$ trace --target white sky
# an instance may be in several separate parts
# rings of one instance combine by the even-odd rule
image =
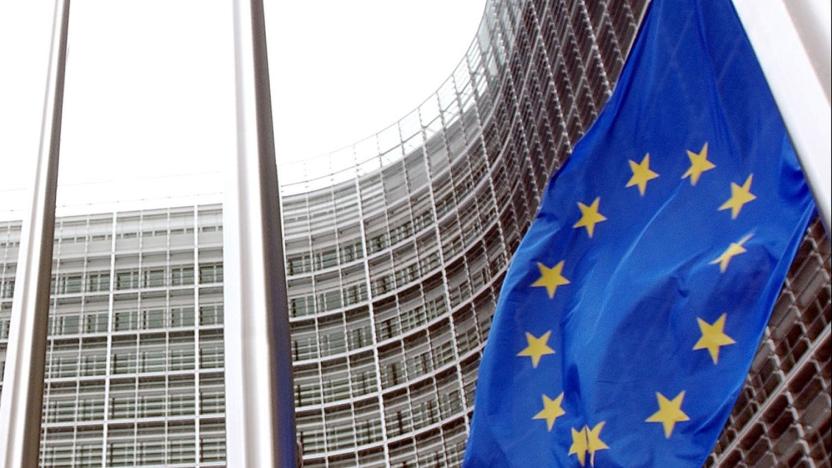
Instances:
[[[72,2],[58,201],[60,214],[217,200],[222,186],[221,170],[235,149],[233,62],[233,43],[230,0],[77,0]],[[374,0],[266,1],[271,77],[278,161],[295,160],[332,151],[382,129],[417,106],[450,74],[474,37],[486,0]],[[39,140],[54,3],[50,0],[0,2],[0,219],[19,219],[28,197]]]

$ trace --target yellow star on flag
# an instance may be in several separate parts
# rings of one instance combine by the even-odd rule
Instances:
[[[662,394],[656,391],[656,395],[659,407],[658,411],[645,420],[647,422],[662,423],[665,437],[670,438],[672,434],[674,427],[677,422],[689,421],[689,417],[680,409],[685,395],[685,391],[681,391],[678,395],[671,400],[669,400]]]
[[[598,451],[608,449],[608,445],[600,438],[600,434],[605,424],[605,420],[596,424],[591,430],[588,426],[584,426],[580,431],[576,431],[573,427],[571,430],[572,438],[572,444],[569,449],[568,455],[576,455],[581,466],[584,466],[586,459],[586,454],[590,453],[590,465],[594,466],[595,453]]]
[[[750,192],[753,175],[751,173],[741,187],[735,183],[731,182],[731,197],[719,207],[719,211],[731,209],[731,215],[732,219],[736,219],[744,205],[756,199],[756,196]]]
[[[727,314],[723,313],[714,323],[710,324],[702,319],[697,317],[697,321],[702,335],[700,339],[694,345],[693,350],[707,349],[714,363],[718,363],[720,347],[736,343],[732,338],[724,333],[724,330]]]
[[[605,424],[605,421],[599,422],[593,429],[586,428],[587,445],[587,449],[590,454],[590,462],[593,467],[594,465],[595,451],[605,450],[609,448],[607,444],[600,438],[600,433]]]
[[[724,273],[727,269],[730,262],[733,257],[742,254],[746,252],[744,245],[751,237],[751,235],[747,235],[738,242],[732,242],[726,250],[717,258],[710,262],[710,264],[719,264],[721,273]]]
[[[573,428],[571,429],[572,443],[569,449],[568,455],[576,455],[580,465],[584,467],[586,459],[586,454],[588,450],[586,433],[587,429],[585,425],[580,431],[577,431]]]
[[[580,220],[572,227],[576,228],[585,227],[590,238],[593,236],[595,225],[600,222],[605,221],[607,218],[601,214],[598,210],[599,209],[600,197],[597,197],[592,203],[592,204],[588,206],[578,201],[578,206],[582,214]]]
[[[562,260],[552,267],[548,267],[542,263],[538,262],[538,268],[541,276],[531,285],[534,287],[545,287],[548,295],[551,300],[554,297],[557,289],[560,286],[569,284],[571,282],[562,275],[564,265],[564,261]]]
[[[541,419],[546,421],[548,431],[551,431],[557,418],[565,414],[565,412],[562,408],[563,391],[559,396],[554,399],[550,399],[547,395],[542,395],[542,397],[544,408],[532,418],[536,420]]]
[[[633,186],[637,186],[639,190],[640,195],[644,196],[648,182],[659,177],[659,174],[651,170],[649,166],[650,162],[650,156],[648,152],[639,164],[630,159],[629,164],[630,168],[633,174],[627,183],[626,188]]]
[[[707,141],[698,153],[688,150],[687,151],[691,166],[688,169],[683,175],[682,180],[690,176],[691,185],[694,186],[696,185],[703,172],[714,169],[716,166],[708,160],[708,144]]]
[[[543,355],[555,354],[554,350],[548,346],[547,343],[552,331],[548,331],[538,338],[534,337],[531,333],[527,332],[525,334],[528,346],[518,353],[517,356],[526,356],[531,358],[533,368],[537,367]]]

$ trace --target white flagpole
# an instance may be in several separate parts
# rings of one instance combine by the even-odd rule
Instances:
[[[828,232],[830,232],[831,168],[832,149],[830,139],[830,67],[830,0],[734,0],[735,6],[760,63],[798,155],[805,174],[813,192],[820,216]]]
[[[27,217],[23,221],[12,311],[3,389],[0,401],[0,465],[4,467],[34,467],[38,465],[43,394],[44,368],[46,350],[57,186],[67,40],[70,0],[56,0],[50,58],[40,144],[31,202]]]
[[[229,159],[224,207],[224,269],[226,433],[228,465],[236,467],[288,467],[296,465],[296,445],[288,309],[276,162],[275,157],[263,0],[234,0],[235,63],[237,122],[237,156]]]

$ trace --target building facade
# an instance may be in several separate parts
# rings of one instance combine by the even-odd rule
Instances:
[[[462,458],[473,407],[477,370],[507,264],[534,215],[546,180],[564,160],[609,97],[645,8],[646,0],[596,1],[564,0],[489,0],[478,32],[462,60],[442,86],[414,111],[376,135],[324,157],[280,169],[297,427],[306,466],[457,466]],[[225,456],[222,339],[222,254],[221,213],[218,205],[63,218],[57,224],[42,455],[45,466],[122,465],[224,466]],[[788,277],[764,341],[735,410],[708,464],[724,466],[769,466],[779,462],[793,466],[827,466],[830,453],[830,247],[824,228],[816,221],[810,227]],[[0,338],[6,340],[19,226],[10,223],[0,226]]]
[[[225,466],[222,257],[221,210],[217,207],[171,209],[65,218],[56,221],[49,333],[45,375],[41,461],[42,466],[195,466]],[[20,231],[20,223],[0,223],[0,360],[4,365]]]

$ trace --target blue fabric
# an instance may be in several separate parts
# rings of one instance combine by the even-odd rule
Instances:
[[[653,0],[612,97],[595,123],[576,146],[571,157],[548,183],[539,212],[512,260],[504,282],[480,368],[473,419],[464,462],[465,467],[638,466],[701,466],[722,430],[745,379],[791,261],[815,207],[780,116],[733,6],[729,0]],[[645,181],[643,196],[638,183],[630,184],[634,168],[649,153],[649,170],[658,176]],[[592,237],[587,226],[575,226],[583,216],[578,202],[590,210],[595,199],[604,221],[594,223]],[[689,151],[700,155],[705,144],[711,168],[701,172],[693,185]],[[708,346],[700,322],[719,332],[716,360]],[[676,402],[683,417],[671,410],[648,422],[660,409],[659,395]],[[535,358],[523,352],[530,346],[529,335],[552,350]],[[753,200],[741,200],[735,214],[728,200],[746,184]],[[552,282],[555,267],[563,260],[560,276],[569,283]],[[545,412],[546,397],[563,411]],[[556,288],[551,298],[544,271]],[[739,246],[724,260],[731,244]],[[671,433],[664,432],[669,413]]]

